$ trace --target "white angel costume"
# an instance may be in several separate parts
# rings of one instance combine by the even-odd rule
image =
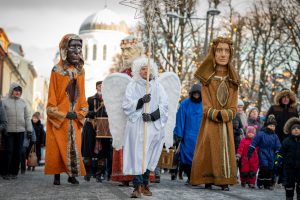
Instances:
[[[146,81],[139,74],[142,67],[148,65],[148,59],[144,56],[134,61],[132,68],[133,79],[126,74],[116,73],[109,76],[103,81],[102,90],[104,102],[108,113],[110,130],[113,137],[113,145],[117,150],[123,147],[123,173],[126,175],[139,175],[144,173],[147,169],[153,171],[157,165],[162,149],[164,143],[167,148],[173,145],[173,131],[175,124],[175,120],[178,102],[180,94],[180,82],[178,76],[172,72],[164,72],[161,77],[157,78],[157,65],[151,60],[150,65],[152,78],[149,82],[149,92],[151,95],[151,100],[148,104],[149,108],[147,113],[152,113],[159,108],[160,118],[155,121],[151,121],[147,123],[147,136],[145,148],[144,171],[142,171],[144,140],[144,122],[142,116],[145,108],[137,109],[138,100],[146,94]]]

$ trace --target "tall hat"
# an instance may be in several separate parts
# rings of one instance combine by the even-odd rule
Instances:
[[[265,126],[271,125],[275,125],[276,127],[277,124],[275,116],[272,114],[270,115],[269,115],[265,123]]]
[[[293,117],[289,119],[286,123],[283,130],[285,134],[290,134],[292,129],[296,127],[300,127],[300,118],[294,117]]]

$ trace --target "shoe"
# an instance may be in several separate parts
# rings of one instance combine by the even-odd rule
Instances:
[[[256,186],[259,188],[257,189],[263,189],[263,186],[261,185]]]
[[[96,176],[96,182],[102,182],[101,176]]]
[[[56,174],[55,173],[54,178],[53,184],[56,185],[60,185],[60,174]]]
[[[176,180],[176,175],[172,174],[171,176],[171,180]]]
[[[245,183],[241,183],[241,185],[244,189],[246,185]]]
[[[180,171],[178,175],[179,179],[179,180],[183,180],[183,173],[181,172],[180,174]]]
[[[86,175],[85,177],[84,175],[84,180],[88,182],[90,181],[90,176]]]
[[[17,179],[17,175],[10,175],[10,179]]]
[[[275,189],[271,186],[265,186],[265,189],[269,190],[273,190]]]
[[[205,184],[205,189],[212,189],[212,184]]]
[[[228,186],[229,185],[222,185],[221,188],[223,191],[229,191],[230,190]]]
[[[25,169],[21,169],[21,174],[24,175],[26,170]]]
[[[254,189],[255,189],[255,185],[253,184],[248,184],[249,188]]]
[[[157,183],[160,183],[160,176],[155,176],[155,181],[153,182]]]
[[[1,177],[5,180],[10,180],[10,176],[9,175],[5,175]]]
[[[30,171],[31,169],[30,165],[29,167],[28,165],[27,170]]]
[[[141,190],[144,196],[152,196],[152,191],[151,193],[150,189],[148,185],[142,185],[142,186]]]
[[[141,185],[137,186],[136,186],[134,190],[131,194],[131,198],[141,198]]]
[[[35,171],[35,167],[32,167],[32,171]]]
[[[79,181],[74,177],[68,177],[68,182],[72,184],[79,184]]]

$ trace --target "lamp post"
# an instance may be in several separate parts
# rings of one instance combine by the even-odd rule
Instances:
[[[216,9],[212,8],[209,8],[209,9],[206,14],[206,29],[205,38],[204,49],[203,54],[204,56],[207,52],[208,46],[208,32],[209,16],[212,15],[212,16],[219,15],[220,13],[220,11]]]
[[[209,8],[209,9],[206,13],[206,18],[194,17],[189,17],[189,19],[204,20],[206,21],[206,25],[205,38],[204,46],[203,55],[206,54],[208,46],[208,30],[209,22],[209,18],[210,14],[212,16],[219,15],[220,13],[220,11],[214,8]],[[169,17],[174,18],[184,19],[188,18],[186,16],[182,16],[174,12],[168,12],[165,14]]]

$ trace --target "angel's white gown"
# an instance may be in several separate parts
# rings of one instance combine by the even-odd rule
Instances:
[[[147,132],[145,164],[145,168],[143,172],[142,171],[143,150],[144,140],[144,123],[142,117],[142,113],[144,112],[144,108],[136,110],[138,100],[146,94],[146,81],[141,78],[137,80],[133,80],[128,84],[123,101],[122,106],[123,109],[128,118],[125,130],[124,139],[123,166],[123,173],[126,175],[139,175],[144,173],[148,169],[153,172],[157,165],[163,146],[165,134],[165,128],[168,118],[168,100],[166,92],[160,83],[155,80],[151,80],[149,86],[149,92],[151,95],[151,100],[149,103],[149,113],[154,112],[158,107],[160,111],[160,118],[154,122],[147,122]]]

